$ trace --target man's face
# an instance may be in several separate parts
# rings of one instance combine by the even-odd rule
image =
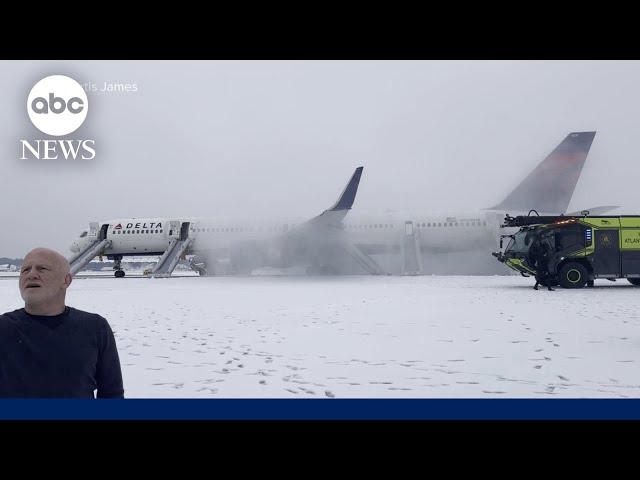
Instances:
[[[26,304],[41,304],[63,300],[66,293],[66,289],[70,283],[70,279],[63,263],[53,254],[49,252],[37,250],[29,253],[25,258],[21,270],[19,285],[21,295]]]

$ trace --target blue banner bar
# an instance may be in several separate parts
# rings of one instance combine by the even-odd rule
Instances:
[[[114,400],[30,399],[1,399],[0,404],[0,420],[221,420],[616,420],[640,420],[640,399],[136,399]]]

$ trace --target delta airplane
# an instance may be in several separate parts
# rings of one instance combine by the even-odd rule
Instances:
[[[309,274],[367,273],[375,274],[465,273],[469,274],[498,273],[490,252],[495,248],[505,214],[535,213],[556,215],[565,214],[596,132],[571,132],[499,205],[477,212],[460,215],[392,214],[365,216],[349,213],[353,205],[364,167],[357,167],[336,203],[316,217],[306,220],[288,220],[270,223],[251,221],[220,221],[196,218],[124,218],[92,223],[72,244],[70,261],[73,275],[98,255],[114,261],[115,276],[119,278],[126,274],[120,266],[124,256],[161,256],[151,274],[155,277],[169,277],[180,260],[189,257],[189,265],[201,275],[230,274],[247,274],[266,269],[297,269]],[[603,206],[590,209],[590,214],[597,214],[617,207]]]

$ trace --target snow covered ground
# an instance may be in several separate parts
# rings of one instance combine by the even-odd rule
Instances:
[[[211,398],[286,397],[388,398],[393,397],[536,397],[640,397],[640,321],[637,310],[640,289],[625,282],[597,282],[594,289],[545,291],[532,289],[533,280],[515,276],[466,277],[462,276],[382,277],[183,277],[164,279],[132,278],[117,279],[108,277],[76,278],[67,295],[69,305],[106,316],[115,332],[122,363],[126,397],[207,397]],[[0,277],[0,309],[5,312],[22,306],[15,276]]]

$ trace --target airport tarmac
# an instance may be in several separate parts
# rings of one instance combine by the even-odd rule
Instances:
[[[68,305],[106,316],[115,333],[121,359],[126,397],[237,398],[338,398],[391,397],[452,398],[640,397],[640,319],[636,310],[640,289],[624,281],[597,281],[595,288],[578,290],[533,291],[533,279],[514,276],[427,276],[405,277],[369,276],[323,277],[185,277],[162,279],[76,277],[67,294]],[[0,310],[7,311],[22,307],[15,276],[6,274],[0,282]]]

